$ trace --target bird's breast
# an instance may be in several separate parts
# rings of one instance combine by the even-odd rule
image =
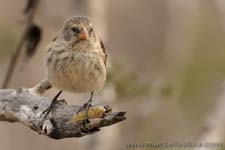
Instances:
[[[102,53],[98,52],[89,52],[69,51],[64,51],[60,52],[57,52],[59,53],[54,52],[47,54],[47,58],[48,76],[49,79],[52,84],[62,90],[65,90],[73,92],[85,92],[96,91],[102,88],[106,79],[106,70],[102,55]]]

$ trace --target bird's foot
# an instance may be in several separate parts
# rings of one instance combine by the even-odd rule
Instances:
[[[86,117],[87,119],[88,115],[87,117],[88,113],[89,108],[94,104],[92,104],[92,100],[91,99],[89,100],[84,104],[81,106],[77,112],[77,115],[81,112],[85,110]]]
[[[85,110],[85,114],[84,127],[87,128],[87,124],[89,123],[88,112],[91,106],[93,106],[92,101],[92,99],[89,99],[87,103],[83,104],[83,106],[81,106],[77,112],[77,116],[79,113],[80,112],[81,112]]]
[[[43,114],[44,116],[44,121],[46,119],[50,112],[54,109],[56,105],[64,105],[62,104],[66,105],[67,103],[64,99],[60,100],[57,100],[57,99],[62,92],[61,90],[53,99],[50,105],[40,114],[40,118],[41,118]]]
[[[91,95],[88,101],[86,102],[88,103],[83,104],[83,106],[79,108],[78,112],[77,110],[77,116],[79,113],[80,112],[84,110],[86,110],[86,118],[88,118],[87,114],[88,116],[88,111],[89,109],[92,105],[92,100],[94,93],[95,92],[91,92]]]

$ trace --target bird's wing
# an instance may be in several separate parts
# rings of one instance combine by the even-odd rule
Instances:
[[[106,65],[107,60],[108,56],[104,45],[101,39],[100,41],[101,47],[103,51],[104,55],[104,64]]]

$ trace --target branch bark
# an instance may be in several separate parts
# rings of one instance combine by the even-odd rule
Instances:
[[[70,105],[62,104],[58,104],[50,113],[46,119],[39,115],[50,105],[51,101],[49,98],[31,93],[29,89],[21,88],[17,90],[11,89],[0,89],[0,120],[3,121],[13,122],[17,122],[21,123],[40,134],[42,134],[54,139],[60,139],[72,137],[80,137],[94,133],[100,130],[100,128],[114,124],[126,119],[125,112],[116,112],[112,113],[110,107],[106,105],[91,106],[88,113],[88,120],[87,124],[84,123],[85,117],[85,112],[80,111],[77,115],[77,112],[81,106]]]

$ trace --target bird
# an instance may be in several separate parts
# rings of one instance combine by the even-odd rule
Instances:
[[[108,58],[104,44],[95,31],[93,27],[93,24],[88,17],[78,16],[74,16],[65,21],[65,22],[55,38],[50,42],[45,51],[45,60],[47,68],[47,79],[51,84],[53,86],[60,90],[52,100],[51,105],[41,114],[45,114],[45,119],[49,113],[54,106],[57,101],[58,96],[64,91],[68,91],[74,93],[91,93],[89,100],[79,109],[86,109],[87,112],[92,103],[92,98],[94,93],[102,89],[105,83],[107,74],[106,67],[107,58]]]

